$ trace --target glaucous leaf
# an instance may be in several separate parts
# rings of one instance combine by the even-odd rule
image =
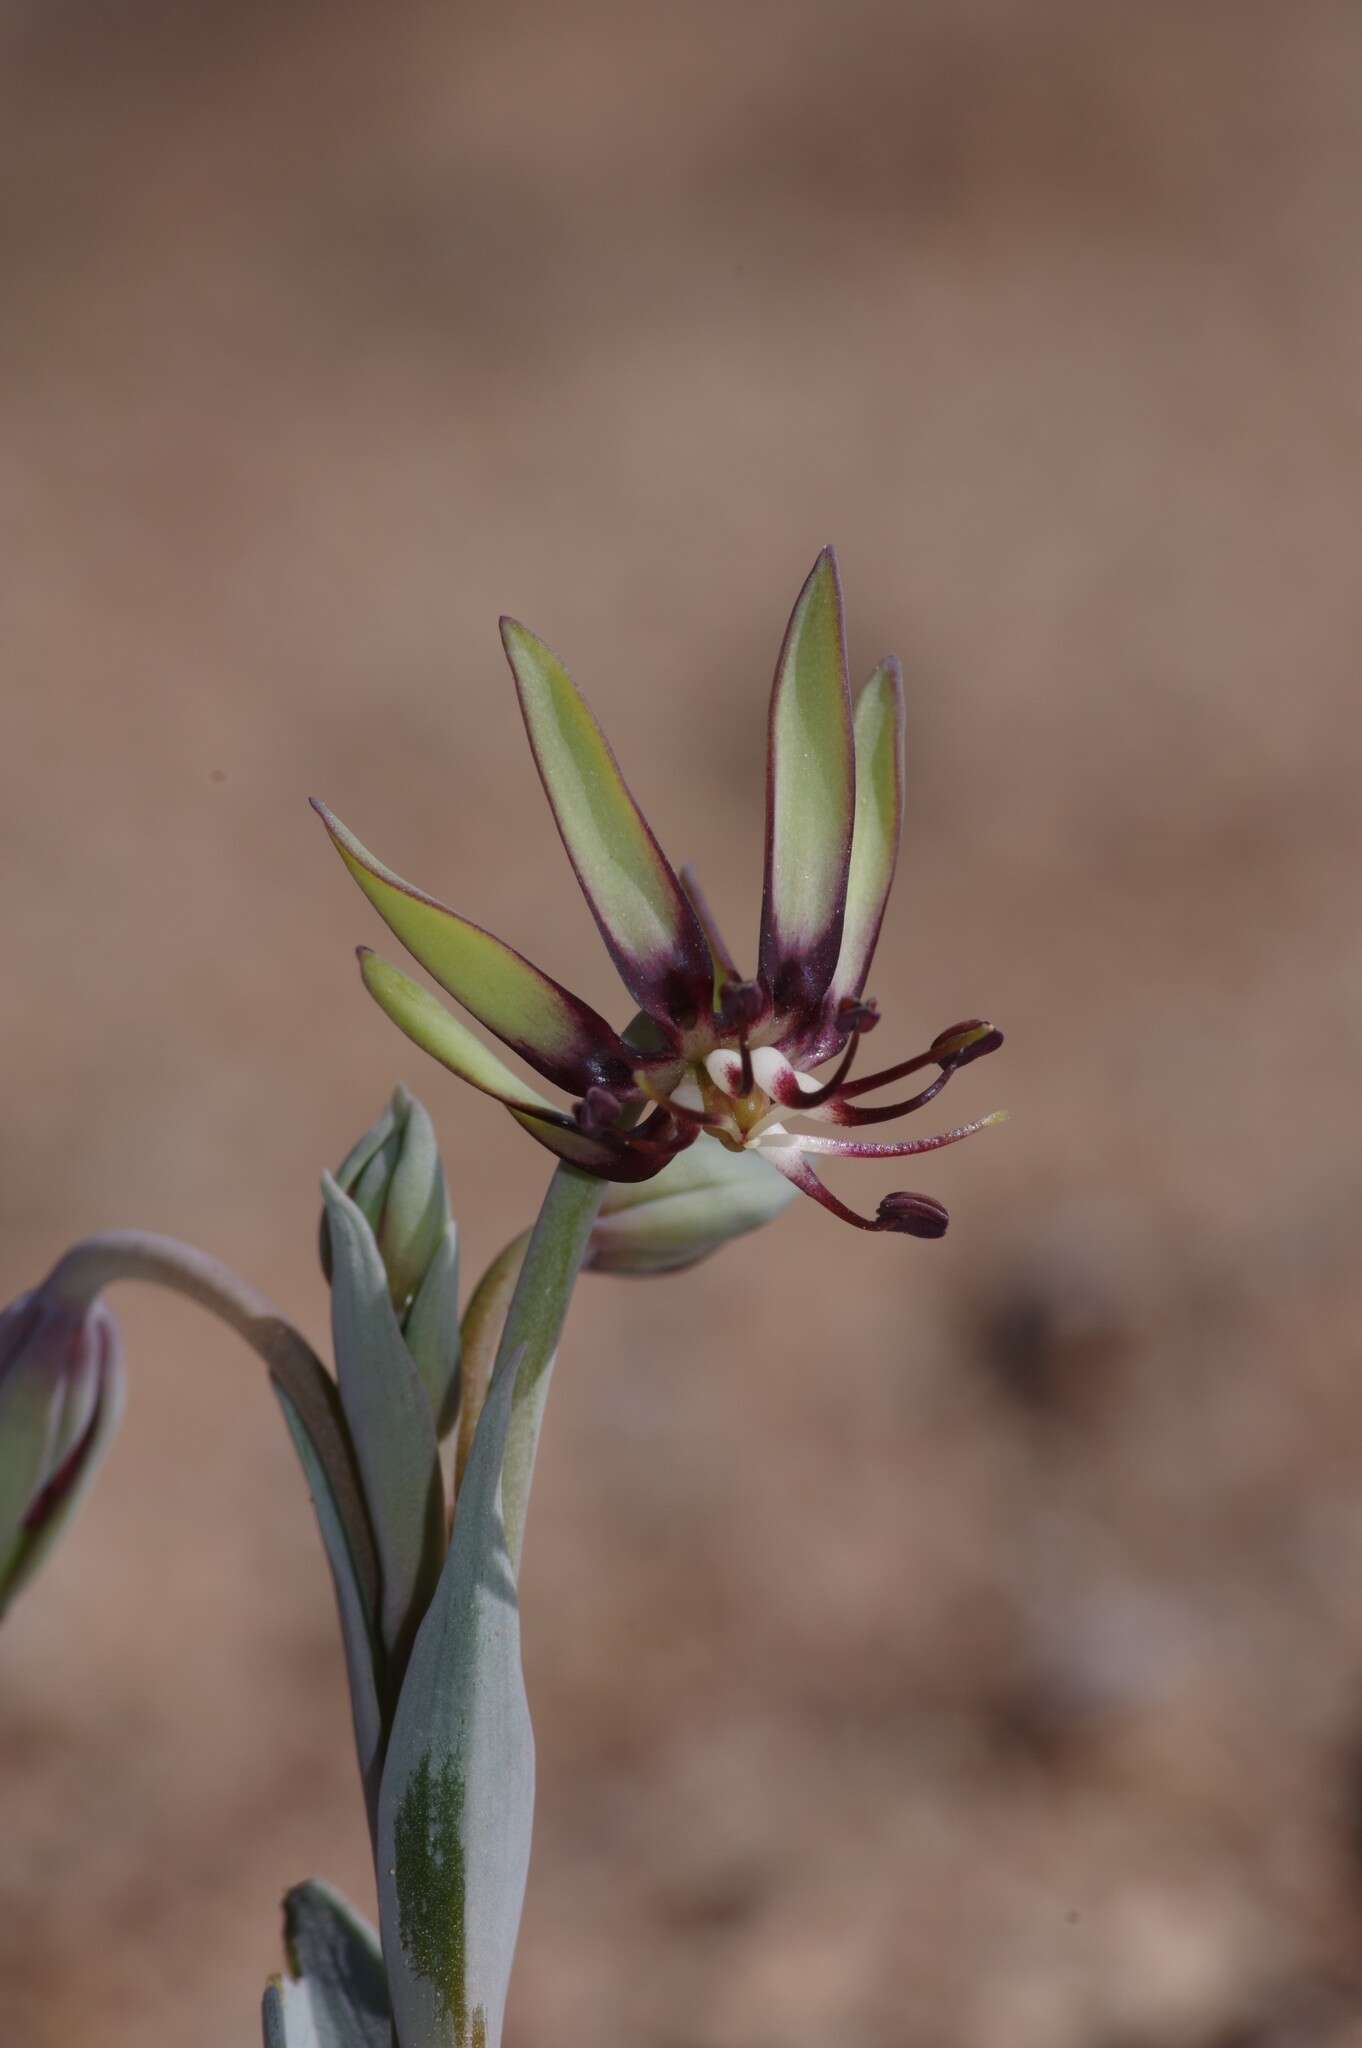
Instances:
[[[370,1227],[354,1203],[325,1174],[322,1185],[332,1252],[332,1328],[340,1397],[353,1444],[375,1542],[380,1576],[379,1632],[386,1653],[399,1671],[440,1569],[444,1532],[443,1495],[432,1403],[396,1320],[385,1270]]]
[[[528,1866],[533,1807],[534,1749],[520,1659],[519,1614],[501,1510],[502,1467],[520,1357],[505,1356],[488,1391],[460,1494],[453,1536],[441,1578],[416,1638],[394,1716],[380,1796],[377,1865],[384,1951],[397,2038],[413,2048],[498,2048]]]

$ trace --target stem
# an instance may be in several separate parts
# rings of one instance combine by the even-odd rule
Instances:
[[[295,1408],[327,1472],[344,1522],[355,1568],[371,1612],[377,1612],[378,1573],[371,1528],[334,1382],[305,1338],[264,1295],[216,1259],[169,1237],[138,1231],[113,1231],[83,1239],[62,1256],[45,1283],[48,1290],[76,1306],[85,1307],[112,1281],[137,1280],[159,1284],[210,1310],[246,1340],[268,1366],[271,1381]]]
[[[565,1163],[557,1167],[530,1237],[497,1352],[496,1370],[504,1369],[515,1359],[517,1376],[502,1475],[502,1505],[508,1550],[513,1570],[518,1575],[539,1431],[553,1363],[571,1295],[606,1188],[605,1181]]]
[[[460,1397],[455,1465],[455,1500],[471,1451],[474,1434],[490,1382],[502,1330],[530,1238],[529,1228],[510,1241],[493,1261],[477,1284],[463,1317],[460,1335]]]

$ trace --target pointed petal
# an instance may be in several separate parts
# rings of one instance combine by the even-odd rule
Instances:
[[[568,855],[619,973],[640,1006],[652,1015],[687,1023],[710,1010],[714,966],[700,922],[622,778],[614,756],[595,719],[559,661],[538,637],[510,619],[502,620],[502,634],[535,759]]]
[[[553,1115],[553,1104],[512,1073],[492,1050],[484,1045],[426,989],[366,947],[358,950],[364,984],[384,1012],[410,1039],[461,1078],[512,1107]]]
[[[393,932],[436,981],[486,1027],[551,1082],[579,1095],[592,1083],[626,1082],[631,1069],[627,1052],[607,1021],[502,941],[415,888],[378,860],[324,803],[313,798],[313,807],[322,819],[346,867]]]
[[[833,551],[827,548],[819,557],[796,602],[777,665],[770,710],[767,782],[767,838],[760,971],[778,1012],[806,1010],[822,999],[835,967],[841,944],[854,811],[854,764],[841,594]]]
[[[875,949],[899,853],[904,799],[904,708],[901,669],[892,656],[878,666],[857,702],[854,728],[856,804],[842,944],[830,991],[836,1001],[861,995]]]
[[[764,1151],[763,1156],[795,1186],[843,1221],[857,1228],[875,1232],[892,1232],[926,1238],[936,1238],[944,1235],[950,1218],[945,1208],[930,1197],[905,1193],[888,1195],[880,1203],[875,1218],[862,1216],[840,1200],[820,1179],[794,1145]]]

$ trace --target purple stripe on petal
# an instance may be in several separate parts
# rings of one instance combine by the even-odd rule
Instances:
[[[675,1141],[662,1146],[628,1133],[608,1132],[586,1133],[574,1124],[561,1124],[549,1118],[512,1108],[510,1113],[527,1132],[558,1157],[608,1181],[635,1183],[649,1180],[661,1171],[677,1153],[692,1143],[697,1133],[693,1128],[677,1132]]]
[[[683,1029],[711,1010],[715,968],[701,923],[623,780],[617,762],[597,722],[562,665],[542,641],[512,620],[502,619],[502,638],[515,679],[532,751],[570,861],[623,981],[645,1012]]]

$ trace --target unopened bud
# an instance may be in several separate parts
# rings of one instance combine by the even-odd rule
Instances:
[[[0,1613],[38,1565],[73,1512],[100,1459],[121,1413],[125,1382],[121,1346],[115,1318],[100,1300],[72,1299],[49,1283],[20,1297],[0,1314]]]
[[[359,1139],[335,1175],[336,1184],[354,1201],[373,1231],[384,1264],[394,1305],[400,1314],[415,1295],[449,1224],[449,1206],[434,1128],[424,1106],[400,1085],[376,1123]],[[323,1268],[330,1278],[330,1245],[324,1214],[321,1239]]]
[[[925,1239],[936,1239],[944,1235],[949,1223],[949,1213],[941,1203],[928,1196],[906,1192],[895,1192],[884,1197],[878,1206],[877,1219],[880,1228]]]
[[[457,1292],[458,1274],[457,1229],[450,1214],[446,1183],[433,1125],[423,1105],[400,1084],[380,1118],[356,1143],[335,1175],[335,1184],[354,1204],[371,1230],[388,1282],[389,1296],[402,1333],[427,1386],[441,1429],[447,1427],[457,1390],[458,1338]],[[320,1224],[320,1257],[328,1282],[332,1279],[333,1242],[325,1209]]]
[[[775,1220],[796,1191],[782,1175],[752,1151],[734,1152],[704,1134],[653,1178],[641,1183],[610,1183],[590,1242],[585,1264],[588,1270],[637,1276],[669,1273],[694,1264],[733,1239]]]

